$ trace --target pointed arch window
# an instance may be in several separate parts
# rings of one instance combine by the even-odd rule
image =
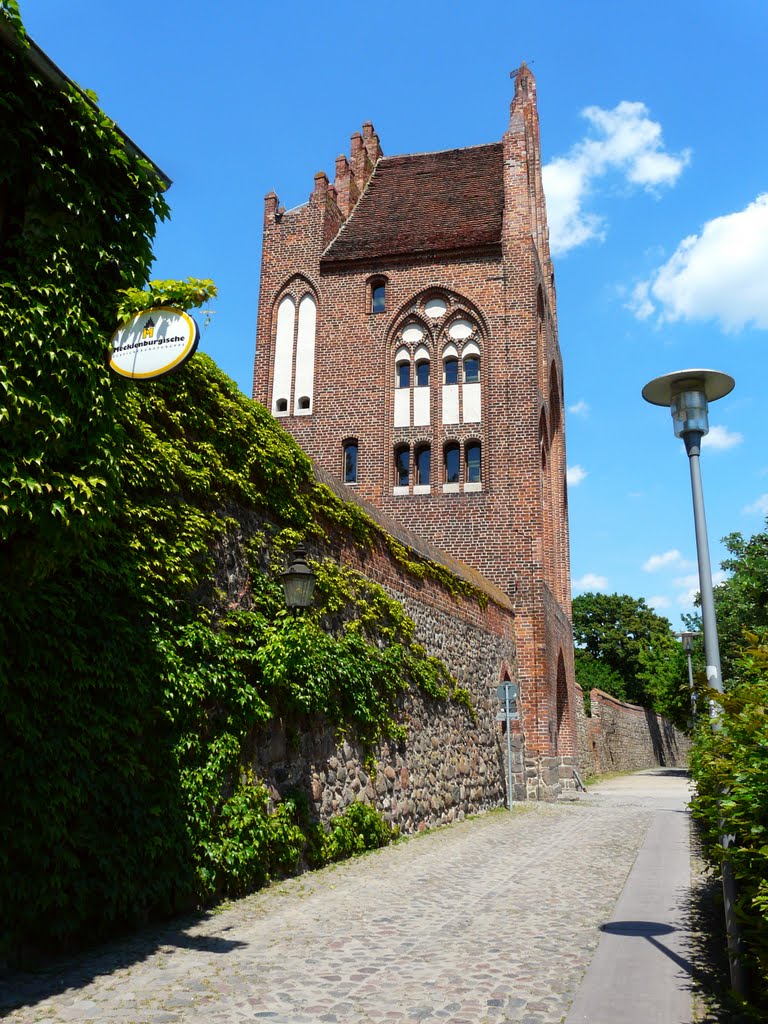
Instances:
[[[312,413],[313,400],[317,303],[313,295],[306,290],[297,304],[294,294],[285,294],[278,303],[276,318],[274,360],[272,371],[272,413],[277,416],[299,415],[306,416]],[[297,288],[303,282],[296,282]]]
[[[293,375],[294,330],[296,315],[296,303],[290,295],[285,295],[278,305],[273,374],[273,414],[288,415]]]
[[[299,301],[296,344],[295,387],[295,402],[294,415],[308,415],[312,410],[312,404],[314,380],[316,318],[317,308],[314,297],[307,292]]]

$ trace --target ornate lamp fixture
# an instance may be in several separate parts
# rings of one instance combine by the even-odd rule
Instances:
[[[306,549],[303,543],[298,545],[286,570],[282,575],[286,606],[292,610],[307,608],[311,605],[315,587],[315,575],[306,560]]]

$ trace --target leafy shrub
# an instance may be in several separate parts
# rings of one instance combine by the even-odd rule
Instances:
[[[690,764],[697,791],[692,805],[693,813],[702,824],[709,859],[719,866],[724,856],[720,838],[723,833],[736,837],[727,854],[738,886],[737,913],[741,921],[748,957],[757,980],[752,990],[763,1011],[768,1010],[768,645],[759,643],[753,633],[740,657],[733,662],[736,676],[725,696],[709,691],[707,695],[722,707],[718,729],[713,730],[706,719],[701,720],[695,734]]]
[[[195,848],[198,891],[202,897],[239,897],[262,886],[272,877],[290,874],[299,863],[306,838],[295,820],[295,806],[289,802],[279,804],[271,811],[267,790],[249,772],[244,775],[234,793],[222,803],[202,842]]]
[[[331,820],[329,832],[325,836],[323,854],[326,861],[339,861],[358,854],[385,846],[399,836],[399,829],[388,824],[374,807],[360,802],[356,802],[349,805],[344,812]]]

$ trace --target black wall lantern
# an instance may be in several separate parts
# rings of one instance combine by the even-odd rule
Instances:
[[[286,570],[282,575],[286,606],[290,609],[301,609],[309,607],[312,602],[315,586],[315,575],[306,562],[306,549],[304,544],[299,544]]]

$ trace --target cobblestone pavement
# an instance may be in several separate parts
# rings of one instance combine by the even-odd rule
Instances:
[[[592,796],[575,803],[525,805],[513,813],[495,812],[423,835],[350,862],[283,882],[204,917],[173,923],[33,974],[5,976],[0,991],[0,1007],[12,1024],[100,1021],[106,1024],[234,1024],[245,1021],[272,1024],[391,1024],[426,1021],[471,1024],[512,1021],[524,1024],[556,1024],[565,1016],[599,938],[598,926],[609,917],[652,817],[654,800]]]

